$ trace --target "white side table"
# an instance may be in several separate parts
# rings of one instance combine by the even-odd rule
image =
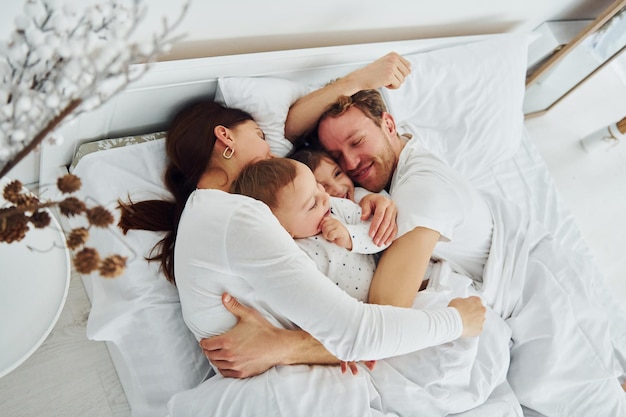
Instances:
[[[37,229],[29,225],[30,229],[22,241],[10,243],[0,242],[0,378],[19,366],[39,348],[54,327],[63,308],[68,293],[71,268],[69,251],[65,245],[65,237],[56,218],[49,212],[52,220],[47,228]],[[0,178],[0,191],[9,180]],[[0,206],[4,206],[4,201],[0,194]]]

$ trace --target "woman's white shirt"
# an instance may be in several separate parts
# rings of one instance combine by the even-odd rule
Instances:
[[[273,324],[288,329],[301,328],[320,341],[329,351],[342,360],[378,359],[397,355],[454,340],[462,334],[462,322],[459,312],[453,308],[426,311],[365,304],[353,299],[318,271],[314,263],[296,244],[264,204],[253,199],[216,190],[197,189],[189,198],[179,224],[175,250],[175,275],[185,322],[198,339],[223,333],[236,324],[236,318],[221,305],[221,294],[229,292],[244,304],[257,310]]]

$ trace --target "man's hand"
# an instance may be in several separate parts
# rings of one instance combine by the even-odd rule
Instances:
[[[457,309],[461,315],[463,323],[463,330],[462,337],[472,337],[477,336],[482,332],[484,323],[486,318],[486,310],[479,296],[471,296],[466,298],[456,298],[450,301],[448,305],[449,307],[453,307]]]
[[[396,52],[390,52],[370,64],[347,75],[346,78],[352,77],[359,86],[360,84],[360,89],[376,89],[381,87],[385,87],[391,89],[396,89],[400,87],[411,71],[410,62]]]
[[[397,208],[394,201],[380,194],[372,193],[363,197],[359,203],[362,210],[361,220],[366,220],[373,216],[371,222],[369,234],[375,244],[379,246],[383,244],[388,245],[392,242],[396,235],[398,230],[396,221],[397,215]]]
[[[357,367],[358,362],[347,362],[343,361],[340,363],[341,369],[341,371],[344,375],[349,369],[351,373],[353,375],[357,375],[358,373],[358,365]],[[366,366],[369,370],[373,370],[375,366],[376,362],[376,360],[371,360],[367,361],[361,361],[359,362]]]
[[[327,351],[322,344],[305,331],[276,328],[256,311],[241,304],[233,297],[228,294],[223,294],[222,301],[226,309],[238,318],[237,325],[224,334],[200,340],[200,345],[208,358],[218,369],[224,377],[245,378],[260,374],[277,365],[310,364],[338,365],[340,361]]]
[[[232,329],[221,335],[201,340],[200,345],[208,358],[218,369],[221,374],[226,377],[245,378],[263,373],[272,367],[281,363],[281,356],[284,352],[279,342],[281,338],[281,332],[286,330],[279,329],[273,326],[256,311],[241,304],[233,297],[228,294],[224,294],[221,299],[225,307],[238,318],[238,324]]]
[[[322,228],[322,235],[324,239],[348,250],[352,250],[352,240],[349,232],[347,228],[338,220],[331,217],[327,217],[322,220],[321,226]]]

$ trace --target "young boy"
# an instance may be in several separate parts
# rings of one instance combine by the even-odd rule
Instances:
[[[274,158],[252,164],[245,168],[232,186],[231,191],[258,199],[268,205],[281,224],[286,229],[299,245],[316,263],[319,269],[342,289],[355,298],[366,303],[368,299],[369,287],[377,262],[372,255],[385,249],[388,245],[377,246],[369,236],[370,222],[361,220],[361,209],[359,205],[346,198],[331,197],[317,181],[311,170],[304,164],[295,160],[284,158]]]

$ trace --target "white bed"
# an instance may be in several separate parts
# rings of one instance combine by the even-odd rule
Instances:
[[[420,103],[398,91],[384,94],[392,112],[400,122],[412,116],[402,113],[407,101],[421,114],[424,127],[442,129],[455,138],[448,143],[428,143],[434,151],[467,176],[476,187],[510,199],[535,216],[571,251],[573,257],[593,271],[599,296],[612,306],[611,298],[569,211],[563,205],[545,164],[523,129],[522,100],[524,91],[525,53],[508,50],[509,34],[473,37],[447,38],[274,52],[157,63],[146,76],[99,110],[84,115],[63,128],[64,145],[43,148],[40,185],[51,184],[72,162],[72,171],[82,178],[84,196],[112,208],[130,193],[134,200],[167,196],[159,178],[165,162],[162,135],[152,135],[165,130],[168,121],[180,106],[193,98],[215,96],[225,104],[249,110],[269,137],[274,152],[285,153],[285,143],[281,138],[282,120],[290,103],[309,90],[359,67],[391,51],[424,59],[424,67],[414,65],[414,70],[422,75],[421,82],[407,86],[420,92]],[[134,417],[168,415],[167,404],[173,394],[197,386],[209,373],[209,366],[182,320],[176,289],[159,274],[156,265],[149,265],[142,259],[159,239],[156,233],[132,233],[124,237],[114,229],[92,235],[90,242],[104,252],[116,252],[130,257],[127,272],[115,280],[104,280],[97,276],[84,276],[83,281],[93,306],[86,334],[90,339],[106,341]],[[495,400],[462,415],[502,416],[496,395]],[[115,144],[137,141],[116,139],[85,146],[80,150],[80,160],[72,161],[80,145],[106,138],[119,138],[129,135],[140,136],[143,143],[111,147]],[[463,112],[471,113],[472,125],[455,124],[455,120],[465,120]],[[489,45],[481,49],[463,49],[469,45]],[[537,415],[530,410],[524,410],[525,415]]]

